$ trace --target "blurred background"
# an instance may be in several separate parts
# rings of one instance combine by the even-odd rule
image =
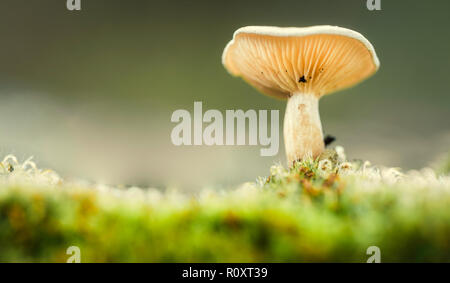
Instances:
[[[32,155],[40,166],[53,168],[64,177],[76,177],[113,184],[165,187],[170,186],[191,190],[211,185],[225,187],[252,180],[261,175],[268,175],[270,165],[276,162],[285,163],[282,135],[278,157],[259,157],[260,146],[189,146],[177,147],[171,144],[170,133],[175,124],[170,122],[172,111],[179,109],[193,110],[193,101],[203,101],[203,110],[210,109],[279,109],[281,118],[284,114],[285,102],[265,97],[239,79],[232,78],[221,65],[221,53],[236,29],[248,25],[304,26],[328,24],[341,26],[359,31],[373,43],[381,62],[381,68],[375,76],[354,88],[322,98],[320,108],[324,132],[338,137],[336,144],[344,146],[349,158],[369,159],[376,164],[414,169],[423,167],[450,148],[449,71],[450,64],[449,1],[382,1],[382,11],[367,11],[365,0],[219,1],[202,1],[82,0],[82,12],[68,11],[64,0],[0,0],[0,155],[15,154],[22,159]]]

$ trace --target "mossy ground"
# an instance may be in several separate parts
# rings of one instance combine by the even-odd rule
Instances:
[[[393,168],[374,167],[367,162],[347,161],[341,148],[325,152],[320,159],[297,162],[290,170],[278,165],[271,167],[270,176],[228,191],[204,190],[194,195],[135,188],[120,189],[111,187],[64,182],[54,172],[39,170],[31,160],[20,164],[11,155],[1,163],[0,206],[0,262],[64,262],[70,257],[65,253],[68,247],[77,246],[81,249],[81,262],[335,262],[365,262],[369,256],[365,253],[369,246],[380,247],[382,262],[450,262],[450,177],[444,166],[438,175],[431,169],[405,173]]]

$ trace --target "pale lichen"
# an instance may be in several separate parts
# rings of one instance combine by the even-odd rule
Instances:
[[[4,185],[14,185],[29,184],[41,186],[54,186],[62,183],[62,180],[57,173],[52,170],[48,169],[43,170],[38,168],[32,160],[34,158],[31,157],[21,163],[18,160],[14,155],[7,155],[0,164],[0,183]]]

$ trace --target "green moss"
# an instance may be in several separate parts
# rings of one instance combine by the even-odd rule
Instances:
[[[382,261],[450,261],[450,182],[448,176],[437,176],[428,170],[404,174],[393,168],[376,168],[362,162],[345,162],[345,156],[332,154],[319,159],[298,162],[289,170],[279,166],[272,167],[270,176],[229,191],[203,191],[193,196],[172,192],[160,193],[154,190],[102,188],[95,186],[79,186],[55,180],[54,175],[48,183],[19,182],[14,185],[8,178],[0,187],[0,261],[64,262],[69,258],[65,250],[70,246],[79,246],[83,262],[271,262],[366,262],[368,246],[379,246]],[[16,171],[3,173],[5,178],[21,172],[16,164]]]

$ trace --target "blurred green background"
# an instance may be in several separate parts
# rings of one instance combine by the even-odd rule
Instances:
[[[177,186],[187,190],[212,185],[227,186],[254,179],[257,175],[268,175],[268,166],[278,161],[285,162],[282,134],[279,155],[274,157],[259,157],[259,146],[223,147],[174,147],[169,138],[174,124],[169,121],[173,111],[180,108],[192,111],[194,101],[203,101],[203,109],[279,109],[281,118],[284,114],[285,103],[263,96],[239,79],[232,78],[221,65],[221,52],[236,28],[248,25],[306,26],[324,24],[337,25],[359,31],[373,43],[381,62],[381,68],[375,76],[354,88],[323,98],[320,107],[324,131],[337,137],[337,144],[345,146],[349,158],[369,159],[372,163],[407,168],[421,168],[450,148],[449,96],[450,38],[450,1],[382,1],[382,11],[367,11],[365,0],[217,1],[82,0],[82,12],[67,11],[63,0],[0,0],[0,154],[15,153],[20,159],[33,155],[40,165],[55,169],[65,177],[78,177],[109,183],[146,186]]]

